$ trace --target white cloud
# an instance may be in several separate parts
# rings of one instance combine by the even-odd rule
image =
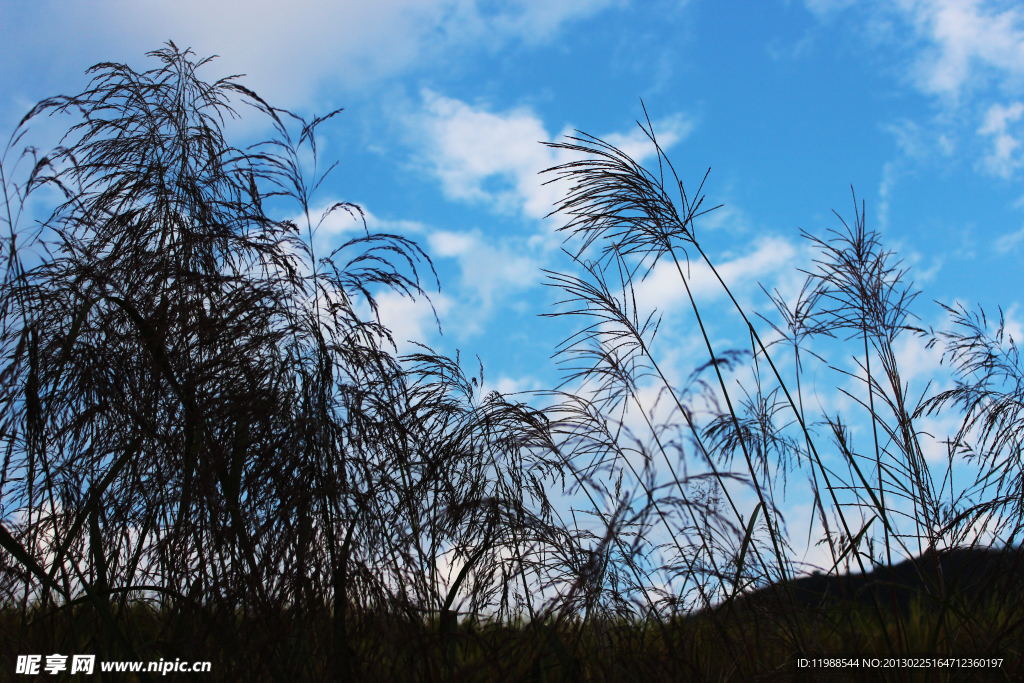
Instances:
[[[681,113],[677,113],[653,122],[653,128],[659,146],[663,149],[669,148],[688,137],[695,127],[695,122]],[[655,155],[655,147],[645,133],[637,128],[633,128],[628,134],[614,133],[604,136],[603,139],[619,149],[635,160],[640,161],[651,158]]]
[[[358,209],[352,206],[342,206],[331,209],[338,203],[332,201],[310,208],[309,215],[299,214],[290,219],[299,229],[299,233],[304,239],[308,239],[308,234],[311,229],[315,238],[313,244],[318,256],[324,256],[343,241],[355,237],[364,230],[364,219],[368,228],[373,217],[364,208],[361,216]]]
[[[958,414],[951,411],[945,413],[917,418],[914,423],[918,434],[918,442],[925,460],[929,465],[934,475],[942,471],[942,466],[948,465],[949,457],[949,442],[954,439],[961,425],[961,420]]]
[[[940,153],[948,157],[953,155],[956,149],[956,144],[954,140],[950,138],[950,136],[946,134],[940,134],[938,137],[938,146]]]
[[[467,324],[472,323],[465,330],[475,329],[482,318],[489,314],[495,300],[538,284],[541,276],[540,268],[541,263],[528,252],[508,243],[495,245],[477,231],[462,233],[435,231],[428,236],[430,252],[438,256],[458,259],[461,270],[460,288],[464,296],[467,309],[472,307],[472,315],[468,314]]]
[[[537,175],[542,171],[575,158],[569,151],[546,147],[541,144],[571,133],[567,128],[559,136],[551,135],[537,115],[529,108],[521,107],[502,113],[493,113],[482,107],[475,107],[461,101],[424,91],[424,111],[406,120],[420,146],[424,164],[439,178],[446,196],[456,200],[484,203],[502,213],[519,213],[528,218],[539,219],[549,213],[554,203],[564,196],[564,188],[555,183],[544,185],[550,178]],[[628,133],[613,133],[602,137],[638,161],[642,161],[654,155],[654,145],[637,129]],[[694,128],[693,121],[680,113],[653,123],[660,146],[668,148],[685,138]]]
[[[77,76],[86,64],[110,60],[138,64],[143,52],[158,48],[170,37],[181,47],[192,47],[199,56],[222,54],[215,71],[251,74],[244,82],[276,105],[294,108],[306,106],[322,83],[355,89],[424,64],[436,64],[467,49],[495,51],[517,40],[530,45],[550,40],[568,23],[594,15],[619,0],[514,0],[495,7],[483,0],[347,0],[343,2],[308,0],[285,3],[273,0],[180,0],[172,3],[153,0],[105,0],[81,4],[45,0],[27,5],[0,32],[0,57],[9,73],[21,72],[39,59],[54,63],[53,45],[60,45],[58,62]],[[4,7],[4,13],[9,20],[14,10]]]
[[[695,235],[700,239],[702,235],[709,231],[725,230],[734,233],[744,233],[749,231],[751,227],[751,221],[745,211],[732,203],[727,203],[700,218],[700,222],[695,228]],[[706,203],[702,209],[707,207]]]
[[[378,305],[381,322],[391,331],[400,354],[414,350],[409,342],[426,343],[436,336],[438,329],[438,320],[451,310],[455,302],[444,294],[430,291],[434,282],[428,268],[421,262],[418,267],[420,284],[429,297],[429,302],[422,294],[413,299],[392,290],[375,291],[375,300]],[[328,214],[317,228],[317,222],[335,202],[326,202],[310,209],[310,218],[314,230],[313,245],[314,257],[318,260],[327,256],[347,241],[369,234],[393,234],[404,235],[425,233],[427,229],[423,224],[413,221],[382,219],[363,207],[361,218],[357,211],[338,209]],[[308,299],[304,304],[309,310],[318,303],[323,307],[330,301],[336,301],[339,295],[337,291],[326,292],[319,290],[314,298]],[[312,266],[307,256],[288,245],[287,251],[299,259],[301,266],[299,274],[305,278],[312,274]],[[341,251],[333,258],[337,267],[344,268],[346,261],[360,254],[358,245],[349,251]],[[363,320],[371,320],[372,312],[364,300],[358,299],[357,312]],[[300,236],[304,241],[308,241],[305,215],[290,218],[300,227]],[[401,266],[401,260],[393,262]]]
[[[319,259],[327,256],[348,241],[370,234],[396,234],[401,236],[420,235],[427,231],[427,227],[418,221],[382,219],[363,206],[359,205],[340,206],[330,210],[339,202],[329,201],[310,208],[308,220],[304,214],[293,215],[290,219],[299,229],[299,237],[308,244],[309,228],[313,230],[313,242],[314,258]],[[307,269],[303,271],[303,275],[308,275],[311,271]],[[347,254],[342,253],[340,257],[344,258]]]
[[[1014,232],[1002,235],[995,241],[994,246],[996,251],[1001,254],[1005,254],[1015,249],[1024,239],[1024,227]]]
[[[924,95],[938,98],[942,113],[933,120],[941,129],[936,136],[923,136],[921,126],[907,120],[888,127],[906,155],[920,162],[934,149],[944,156],[951,156],[957,147],[951,126],[978,111],[984,112],[977,132],[992,146],[979,162],[979,169],[1008,179],[1022,163],[1017,153],[1021,141],[1008,130],[1008,125],[1021,117],[1016,103],[1006,105],[998,103],[1024,91],[1024,10],[1019,3],[1005,0],[876,0],[870,3],[851,3],[828,0],[805,0],[806,7],[823,21],[832,19],[852,6],[863,15],[864,34],[878,47],[897,48],[912,56],[899,70],[906,74],[909,83]]]
[[[452,199],[491,203],[501,212],[521,211],[534,219],[546,215],[560,194],[549,186],[544,187],[537,173],[559,162],[557,151],[544,147],[540,143],[551,139],[539,118],[526,108],[519,108],[505,114],[494,114],[459,101],[424,92],[425,112],[413,125],[422,129],[424,152],[432,171],[440,179],[445,194]],[[499,178],[503,186],[500,190],[489,189],[486,181]]]
[[[1008,124],[1020,120],[1024,110],[1024,104],[1016,102],[1008,106],[997,104],[992,105],[987,111],[983,125],[978,129],[978,133],[990,137],[992,144],[992,151],[982,159],[982,166],[990,173],[1005,178],[1009,178],[1015,169],[1024,163],[1014,156],[1014,152],[1020,145],[1020,141],[1008,132]]]
[[[432,252],[441,257],[456,257],[468,255],[478,243],[477,236],[465,233],[456,233],[445,231],[439,231],[432,234],[429,238]]]
[[[929,42],[929,46],[918,59],[915,68],[915,76],[919,87],[926,92],[957,98],[965,88],[970,88],[993,71],[1003,79],[1019,81],[1024,75],[1024,19],[1019,7],[1002,2],[983,2],[979,0],[894,0],[895,8],[902,13],[920,37]]]
[[[928,339],[911,333],[904,333],[895,344],[894,352],[901,379],[904,384],[911,383],[918,383],[922,385],[934,381],[947,374],[941,364],[943,348],[939,343],[929,347]],[[932,389],[939,390],[934,385]]]
[[[1004,312],[1004,330],[1006,335],[1016,343],[1020,343],[1024,338],[1024,322],[1020,318],[1020,305],[1015,302]]]
[[[429,302],[421,296],[414,300],[392,291],[385,291],[376,296],[382,323],[391,331],[401,354],[413,349],[408,342],[427,343],[437,338],[439,326],[448,334],[453,328],[458,338],[484,333],[488,318],[495,307],[515,294],[538,284],[542,276],[543,254],[537,255],[539,249],[523,240],[490,241],[480,231],[458,232],[434,229],[416,221],[383,219],[364,208],[366,225],[371,235],[382,233],[413,235],[437,265],[437,259],[452,259],[458,262],[460,276],[453,287],[443,293],[431,292],[434,280],[425,266],[420,269],[421,284],[431,298]],[[346,241],[364,235],[362,220],[355,214],[337,211],[324,222],[314,236],[315,255],[319,258],[327,255]],[[335,260],[339,266],[359,252],[342,252]],[[311,211],[314,223],[330,202]],[[368,320],[372,312],[361,303],[360,314]],[[308,264],[301,274],[310,275]],[[305,218],[292,219],[303,225]]]
[[[720,262],[716,266],[717,272],[734,293],[744,288],[755,285],[759,278],[791,269],[798,251],[789,241],[775,237],[760,240],[751,253]],[[636,286],[637,299],[650,307],[657,307],[659,311],[665,312],[681,306],[688,307],[689,303],[685,288],[672,261],[663,259],[644,281]],[[707,263],[694,261],[687,266],[686,262],[681,263],[691,291],[698,305],[727,296]]]
[[[896,177],[896,168],[894,162],[886,162],[883,167],[883,177],[879,187],[879,201],[878,216],[879,228],[884,231],[888,226],[891,194]]]
[[[1000,0],[879,0],[869,3],[852,0],[803,0],[807,9],[822,20],[832,20],[838,13],[854,8],[868,11],[866,24],[870,37],[879,42],[887,42],[894,39],[893,20],[908,26],[913,33],[918,54],[910,73],[917,87],[926,93],[940,95],[955,100],[965,91],[983,84],[987,78],[995,77],[1004,86],[1019,85],[1024,77],[1024,14],[1017,3]]]
[[[500,376],[494,385],[494,389],[504,396],[509,397],[519,393],[539,390],[545,387],[538,378],[528,376],[516,377]]]
[[[819,15],[827,16],[848,8],[856,4],[857,0],[805,0],[805,6],[813,13]]]
[[[434,314],[434,309],[441,320],[452,309],[454,302],[444,294],[431,294],[429,303],[421,297],[414,300],[395,292],[387,291],[375,297],[377,303],[382,324],[390,330],[400,354],[412,352],[416,349],[410,342],[425,344],[437,335],[438,327]]]
[[[443,330],[449,332],[454,328],[457,337],[475,336],[485,331],[485,325],[494,308],[510,296],[536,285],[540,281],[542,260],[534,254],[536,249],[509,241],[497,243],[488,240],[479,231],[463,232],[433,230],[418,222],[384,220],[366,211],[367,224],[371,234],[380,233],[427,235],[418,242],[437,264],[438,259],[455,259],[458,263],[460,277],[453,287],[440,294],[429,291],[433,285],[432,277],[426,267],[420,268],[421,284],[428,293],[434,309],[421,296],[414,301],[395,292],[387,291],[376,296],[382,322],[390,329],[401,352],[409,350],[408,341],[426,343],[437,336],[438,322],[434,317],[435,311]],[[362,230],[362,221],[350,220],[336,225],[325,225],[323,231],[316,234],[314,241],[317,257],[325,256],[346,240],[358,237]],[[342,252],[336,262],[344,266],[344,260],[357,254]],[[364,318],[371,316],[369,309],[365,306],[359,311]],[[308,267],[302,274],[309,275]]]

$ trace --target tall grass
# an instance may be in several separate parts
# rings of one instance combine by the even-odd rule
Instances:
[[[850,226],[812,241],[819,255],[795,304],[769,293],[779,317],[751,315],[731,292],[696,237],[704,197],[687,194],[648,122],[641,126],[657,149],[657,170],[647,170],[612,145],[582,133],[551,145],[579,159],[547,171],[570,188],[554,212],[566,216],[566,264],[547,279],[564,297],[552,315],[581,320],[579,331],[556,349],[566,377],[542,410],[483,389],[484,376],[426,348],[400,358],[375,301],[385,290],[423,299],[430,258],[402,236],[365,232],[327,256],[313,253],[313,233],[333,211],[363,219],[358,206],[340,202],[318,217],[309,208],[326,173],[305,178],[301,155],[316,159],[316,128],[339,112],[308,120],[270,106],[232,77],[208,84],[196,72],[206,64],[171,43],[150,55],[160,66],[141,73],[121,64],[99,64],[83,94],[44,100],[21,121],[3,158],[6,269],[0,292],[2,474],[0,478],[0,653],[9,667],[18,653],[95,653],[102,659],[209,659],[222,680],[739,680],[798,674],[795,659],[828,653],[887,655],[921,652],[1004,656],[1000,675],[1012,676],[1020,648],[1020,601],[971,601],[942,573],[943,551],[969,543],[1013,544],[1020,522],[1020,367],[1013,342],[964,309],[954,310],[954,331],[934,334],[912,325],[915,293],[897,259],[866,226],[863,203]],[[894,608],[901,578],[798,606],[803,589],[781,506],[788,475],[809,478],[820,536],[831,558],[823,573],[879,570],[918,554],[913,612]],[[678,278],[704,350],[682,378],[655,341],[661,320],[636,294],[653,270],[667,268]],[[853,352],[857,367],[835,366],[865,417],[809,414],[802,373],[822,337]],[[897,342],[911,334],[943,346],[956,378],[952,389],[913,402],[898,366]],[[719,348],[691,282],[692,267],[706,267],[726,293],[749,347]],[[924,457],[918,420],[953,407],[965,415],[939,482]],[[78,115],[61,145],[41,158],[30,148],[13,162],[29,125],[43,115]],[[271,139],[242,150],[228,145],[221,129],[242,103],[274,130]],[[42,190],[62,197],[48,217],[26,230],[22,217]],[[965,457],[981,466],[974,485],[954,491],[952,469]],[[857,419],[871,426],[866,450],[850,437]],[[943,680],[969,678],[968,671],[929,672]],[[906,671],[860,673],[900,679]]]

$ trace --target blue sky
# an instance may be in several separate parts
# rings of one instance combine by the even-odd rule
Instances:
[[[344,107],[346,111],[322,129],[321,159],[341,162],[320,192],[318,206],[349,200],[366,208],[372,229],[401,233],[418,241],[436,263],[443,290],[432,295],[444,334],[440,336],[428,307],[385,297],[384,316],[398,337],[481,358],[490,385],[506,391],[550,388],[560,381],[553,348],[575,327],[540,317],[558,296],[543,284],[541,269],[565,268],[556,218],[544,219],[560,189],[543,185],[538,171],[568,158],[540,145],[579,128],[652,160],[636,123],[643,99],[658,134],[685,183],[694,189],[708,168],[707,202],[726,205],[697,224],[698,236],[742,301],[754,310],[771,310],[757,283],[792,295],[812,257],[799,229],[818,234],[840,225],[832,210],[852,220],[851,185],[866,203],[867,221],[911,268],[910,276],[923,292],[915,309],[922,325],[942,326],[945,318],[934,301],[1004,308],[1012,330],[1020,330],[1024,225],[1024,9],[1002,0],[762,0],[722,3],[697,0],[562,0],[491,2],[472,0],[169,2],[103,0],[87,3],[1,1],[0,9],[0,121],[9,132],[30,106],[43,97],[84,89],[86,67],[101,61],[125,62],[140,70],[155,64],[142,56],[169,39],[201,56],[220,55],[204,72],[208,79],[244,72],[243,82],[273,104],[307,115]],[[677,288],[654,275],[642,291],[667,318],[659,341],[678,377],[704,359]],[[720,293],[698,277],[697,290],[707,306],[724,311],[710,322],[722,346],[742,344],[744,334]],[[919,343],[900,346],[913,389],[922,390],[939,357]],[[318,233],[321,247],[338,244],[357,226],[339,216]],[[817,387],[825,404],[841,407],[833,380],[822,374]],[[240,144],[267,132],[255,119],[234,127]],[[807,498],[792,494],[792,519],[807,518]]]

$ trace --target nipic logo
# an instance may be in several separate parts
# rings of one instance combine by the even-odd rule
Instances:
[[[95,665],[96,655],[71,655],[70,671],[68,671],[68,656],[56,654],[46,656],[46,662],[42,669],[47,673],[54,675],[66,671],[71,674],[81,673],[86,674],[93,674]],[[35,675],[40,673],[40,666],[43,659],[43,655],[18,655],[16,663],[16,674]]]

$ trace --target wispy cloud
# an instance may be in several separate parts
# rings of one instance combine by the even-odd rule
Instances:
[[[978,133],[991,139],[991,151],[983,158],[981,163],[985,170],[992,174],[1005,178],[1009,178],[1015,169],[1024,163],[1014,154],[1021,142],[1009,132],[1009,124],[1019,121],[1024,113],[1024,104],[1016,102],[1008,106],[995,104],[988,108],[983,125],[978,129]]]
[[[1024,238],[1024,227],[1014,232],[1005,234],[996,239],[994,243],[994,247],[997,253],[1004,254],[1011,252],[1019,246]]]
[[[894,162],[887,162],[883,167],[882,179],[879,186],[878,220],[880,229],[884,231],[888,227],[889,219],[890,200],[893,188],[896,178],[896,167]]]
[[[916,82],[923,91],[957,99],[965,89],[975,88],[989,78],[994,78],[1003,85],[1014,83],[1019,87],[1024,76],[1024,15],[1018,5],[1001,2],[984,2],[980,0],[892,0],[893,7],[901,13],[927,45],[917,59],[914,72]]]
[[[1020,142],[1007,127],[1020,117],[1019,104],[1010,98],[1024,92],[1024,9],[1017,3],[1000,0],[879,0],[869,3],[852,3],[829,0],[805,0],[806,7],[823,21],[830,20],[844,12],[860,14],[866,36],[878,46],[897,50],[905,55],[901,69],[910,85],[920,93],[935,100],[941,112],[929,126],[904,119],[888,127],[905,155],[920,162],[936,152],[949,157],[955,149],[957,125],[968,124],[960,133],[976,132],[987,147],[978,163],[978,170],[1005,178],[1009,178],[1022,163],[1014,156]]]

